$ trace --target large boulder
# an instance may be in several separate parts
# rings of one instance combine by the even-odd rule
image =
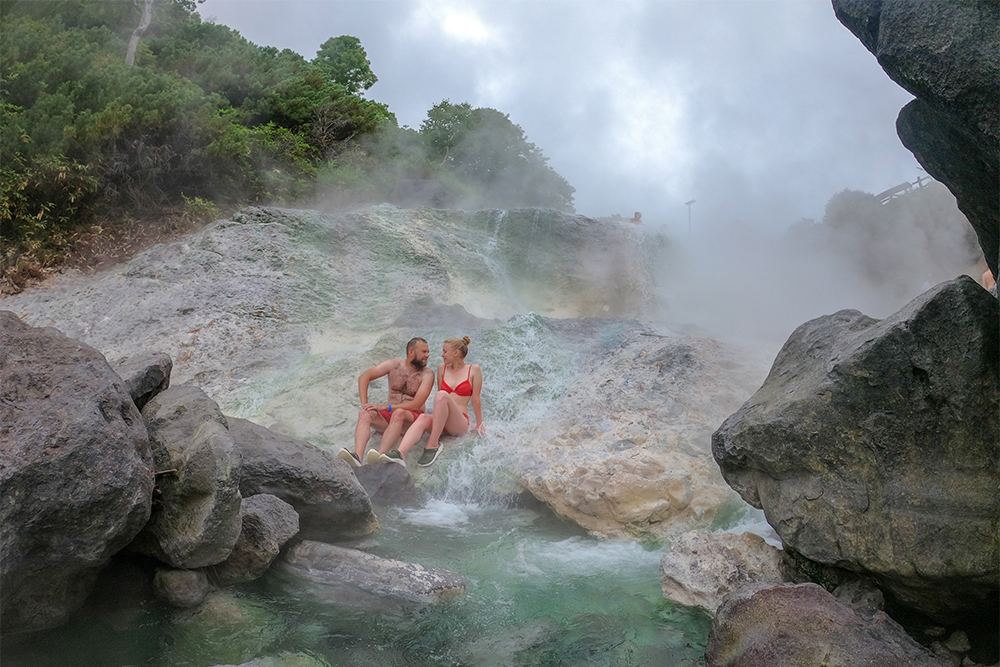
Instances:
[[[229,557],[221,564],[208,568],[213,582],[220,586],[225,586],[252,581],[262,576],[280,552],[281,547],[298,533],[298,516],[290,505],[274,496],[262,494],[243,498],[241,511],[242,531]]]
[[[402,606],[418,607],[464,595],[467,586],[464,578],[457,573],[380,557],[358,550],[312,541],[303,541],[291,547],[285,555],[282,566],[286,573],[305,581],[310,594],[344,607],[374,610],[395,610]]]
[[[711,434],[721,422],[749,397],[765,375],[765,365],[744,350],[717,342],[695,332],[663,331],[653,332],[634,321],[546,321],[562,342],[577,354],[574,364],[587,369],[585,379],[569,387],[557,410],[547,415],[517,465],[521,484],[559,516],[577,523],[595,535],[614,538],[668,539],[696,527],[709,527],[720,510],[744,505],[726,484],[711,456]]]
[[[713,452],[727,481],[749,503],[761,509],[786,546],[813,561],[872,576],[902,604],[946,622],[997,610],[1000,504],[997,481],[1000,399],[997,300],[966,276],[930,289],[887,320],[875,320],[855,311],[843,311],[807,322],[794,332],[779,353],[762,388],[713,435]]]
[[[0,615],[4,632],[43,628],[61,624],[89,595],[97,575],[114,554],[129,543],[149,518],[153,486],[153,466],[147,434],[140,416],[122,382],[99,352],[50,328],[31,328],[10,311],[0,311],[0,563]]]
[[[242,451],[243,467],[240,489],[244,496],[267,494],[275,496],[291,505],[299,516],[299,538],[330,542],[367,535],[377,529],[379,525],[368,496],[348,465],[334,455],[307,442],[273,432],[248,420],[229,417],[230,432]]]
[[[678,537],[662,556],[660,566],[661,586],[665,597],[685,605],[699,607],[713,615],[727,595],[751,582],[782,582],[786,580],[781,569],[781,552],[760,537],[751,533],[737,535],[729,533],[711,533],[703,531],[690,531]]]
[[[833,5],[838,19],[861,40],[892,79],[917,97],[903,108],[897,120],[897,133],[928,173],[946,184],[956,197],[959,206],[974,227],[991,270],[998,276],[998,252],[1000,241],[1000,113],[1000,5],[994,0],[972,0],[965,2],[914,2],[910,0],[834,0]]]
[[[720,607],[712,625],[706,649],[706,667],[798,667],[806,665],[822,665],[826,667],[944,667],[948,665],[916,642],[894,621],[883,612],[874,610],[857,610],[839,601],[817,584],[750,584],[729,595]]]
[[[149,522],[131,546],[132,550],[154,557],[178,569],[192,569],[220,563],[229,555],[241,531],[239,482],[241,471],[240,451],[229,434],[226,421],[217,404],[200,389],[192,385],[177,385],[169,388],[151,399],[143,409],[142,416],[148,429],[157,471],[157,496]]]

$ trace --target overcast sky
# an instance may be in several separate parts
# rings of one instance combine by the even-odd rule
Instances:
[[[828,197],[846,187],[876,193],[924,174],[896,136],[894,122],[899,109],[913,97],[886,77],[874,57],[837,21],[827,0],[208,0],[198,8],[203,18],[230,26],[255,44],[289,48],[311,60],[325,39],[345,34],[359,37],[379,80],[366,96],[387,104],[402,125],[418,128],[430,107],[446,99],[505,112],[549,158],[551,166],[576,188],[576,211],[593,217],[642,211],[645,222],[687,232],[689,199],[695,233],[740,222],[777,233],[803,217],[820,218]]]

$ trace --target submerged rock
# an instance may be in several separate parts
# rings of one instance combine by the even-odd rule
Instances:
[[[827,667],[859,667],[871,665],[882,667],[943,667],[947,665],[915,641],[894,621],[881,611],[857,611],[839,601],[816,584],[751,584],[726,597],[714,620],[705,653],[705,667],[800,667],[806,665],[823,665]]]
[[[31,328],[10,311],[0,311],[0,552],[2,567],[0,613],[4,633],[43,628],[63,623],[91,591],[97,575],[114,554],[129,543],[149,518],[153,485],[153,466],[147,434],[139,413],[124,386],[100,352],[51,328]]]
[[[199,606],[205,599],[211,589],[205,572],[200,570],[191,570],[158,568],[154,576],[153,583],[154,592],[157,597],[176,607],[185,608],[191,608]]]
[[[241,532],[229,556],[224,562],[209,568],[209,574],[216,585],[225,586],[252,581],[262,576],[277,557],[282,546],[299,532],[298,517],[291,505],[272,495],[261,494],[243,498],[241,506]]]
[[[786,580],[781,570],[781,555],[778,549],[766,543],[762,537],[749,533],[738,535],[726,533],[709,533],[701,531],[690,531],[677,538],[661,558],[660,577],[664,596],[685,605],[699,607],[714,615],[726,595],[749,583],[762,582],[780,583]]]
[[[786,546],[814,561],[870,575],[902,604],[945,622],[997,611],[1000,505],[997,478],[1000,404],[997,300],[966,276],[931,289],[886,320],[875,320],[855,311],[844,311],[807,322],[796,330],[779,353],[764,385],[741,409],[726,420],[713,437],[713,451],[727,481],[751,504],[761,509]]]
[[[226,419],[214,401],[193,385],[180,385],[169,388],[148,402],[141,413],[148,429],[157,471],[158,496],[149,522],[130,547],[134,551],[152,556],[176,568],[191,569],[220,563],[228,557],[240,533],[240,497],[241,453],[228,432]]]
[[[328,451],[322,450],[304,441],[275,433],[248,420],[229,418],[230,432],[242,452],[243,464],[240,491],[246,496],[270,494],[291,505],[299,517],[299,538],[330,542],[367,535],[377,529],[379,524],[367,494],[347,464]]]
[[[309,582],[310,593],[335,604],[355,608],[391,610],[402,606],[423,605],[464,595],[467,582],[458,574],[447,571],[380,557],[361,551],[312,541],[304,541],[290,548],[284,557],[283,564],[286,569]]]

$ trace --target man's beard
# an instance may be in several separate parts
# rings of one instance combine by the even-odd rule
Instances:
[[[419,359],[415,358],[409,362],[414,369],[419,371],[424,369],[426,366],[425,362]]]

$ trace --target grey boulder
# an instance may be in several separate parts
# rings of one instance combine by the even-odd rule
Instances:
[[[274,496],[262,494],[243,498],[241,511],[242,527],[239,537],[229,557],[222,563],[208,569],[212,581],[220,586],[225,586],[252,581],[263,575],[278,555],[282,546],[298,533],[298,516],[290,505]]]
[[[198,570],[177,570],[162,568],[158,568],[155,573],[153,581],[154,595],[175,607],[186,608],[197,607],[204,601],[211,589],[205,572]]]
[[[220,563],[228,557],[241,531],[239,482],[241,471],[240,453],[229,434],[226,421],[217,404],[198,388],[191,385],[180,385],[169,388],[149,401],[141,413],[149,432],[157,473],[157,495],[149,522],[130,547],[134,551],[152,556],[177,569],[192,569]]]
[[[154,352],[121,359],[115,366],[115,370],[122,379],[137,408],[141,410],[151,398],[169,387],[172,360],[168,354],[161,352]]]
[[[243,454],[243,468],[240,490],[244,496],[271,494],[290,504],[299,516],[299,538],[330,542],[367,535],[377,529],[379,525],[368,496],[348,465],[334,455],[307,442],[273,432],[268,429],[243,419],[229,418],[230,432]]]
[[[152,461],[147,434],[140,415],[121,381],[100,352],[51,328],[31,328],[10,311],[0,311],[0,564],[0,615],[4,632],[52,627],[65,621],[91,591],[97,575],[114,554],[129,543],[149,518],[153,485]]]
[[[726,597],[713,622],[706,649],[706,667],[800,667],[808,665],[822,665],[826,667],[946,667],[944,663],[907,635],[903,628],[881,611],[854,609],[838,600],[817,584],[751,584]]]
[[[997,482],[1000,400],[997,300],[967,276],[930,289],[887,320],[875,320],[855,311],[843,311],[805,323],[794,332],[779,353],[763,386],[713,435],[713,452],[727,482],[749,503],[763,510],[785,546],[813,561],[869,575],[902,604],[946,623],[997,609],[1000,503]]]

